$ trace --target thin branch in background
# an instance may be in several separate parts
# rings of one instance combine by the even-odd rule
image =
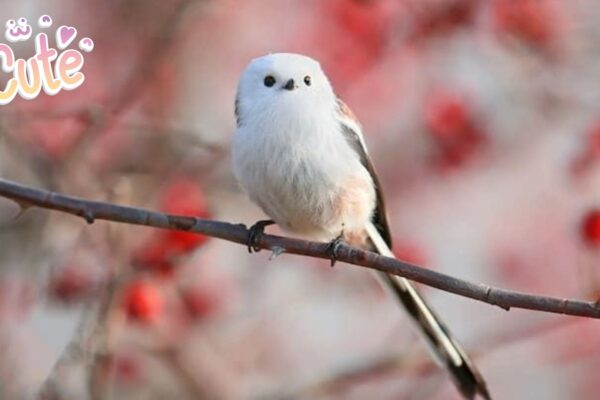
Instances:
[[[594,302],[534,295],[496,288],[483,284],[474,283],[414,265],[342,244],[339,248],[337,260],[400,276],[445,291],[501,307],[506,310],[517,308],[595,318],[600,318],[600,306],[598,301]],[[80,198],[63,195],[5,180],[0,178],[0,196],[8,198],[22,204],[60,211],[82,217],[89,223],[93,223],[95,219],[161,228],[194,232],[245,245],[249,233],[244,225],[168,214],[138,208],[122,206],[103,202],[85,200]],[[257,246],[262,249],[283,249],[287,253],[326,259],[330,259],[328,243],[321,243],[264,234],[257,240]]]

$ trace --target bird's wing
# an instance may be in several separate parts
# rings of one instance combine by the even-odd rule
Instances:
[[[473,363],[445,325],[428,305],[412,283],[404,278],[379,272],[378,275],[385,285],[405,308],[424,336],[430,348],[436,357],[447,369],[457,387],[466,399],[473,399],[478,393],[486,399],[490,398],[485,381]],[[352,112],[342,101],[337,99],[337,116],[342,126],[342,131],[349,143],[359,156],[364,167],[369,171],[375,186],[377,199],[376,209],[373,215],[372,222],[366,228],[374,248],[379,254],[389,257],[394,257],[391,248],[391,236],[387,219],[381,187],[372,162],[367,151],[360,125]]]
[[[234,111],[236,122],[237,127],[239,128],[242,124],[240,113],[240,105],[239,94],[236,94]]]
[[[392,241],[391,234],[388,223],[383,194],[379,180],[373,164],[368,153],[360,125],[357,119],[347,105],[338,98],[337,101],[337,115],[342,127],[342,132],[350,145],[359,156],[362,164],[368,171],[374,183],[376,192],[376,207],[372,217],[372,221],[380,235],[390,249],[392,246]]]

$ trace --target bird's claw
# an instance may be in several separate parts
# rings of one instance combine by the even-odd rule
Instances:
[[[249,253],[258,252],[262,249],[257,245],[260,238],[264,233],[265,227],[276,223],[272,220],[262,220],[257,222],[249,228],[248,236],[246,243]]]
[[[327,254],[329,255],[331,263],[332,268],[335,264],[338,258],[338,253],[340,246],[344,243],[343,236],[344,235],[339,235],[339,236],[332,240],[329,244],[327,250]]]

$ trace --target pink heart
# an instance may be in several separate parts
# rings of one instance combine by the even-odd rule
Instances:
[[[63,49],[69,45],[77,35],[77,31],[76,28],[63,25],[58,28],[56,34],[56,38],[59,49]]]

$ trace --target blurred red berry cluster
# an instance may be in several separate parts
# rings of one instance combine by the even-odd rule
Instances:
[[[376,64],[377,60],[381,58],[390,38],[391,28],[400,6],[398,2],[389,0],[375,1],[349,0],[335,0],[319,3],[320,12],[323,19],[329,21],[325,24],[316,23],[311,34],[321,45],[319,50],[320,60],[326,70],[330,72],[330,78],[338,89],[344,88],[363,75]],[[307,47],[314,47],[314,43],[306,43]]]
[[[459,166],[470,160],[485,143],[486,136],[470,105],[464,97],[455,92],[444,90],[438,90],[430,95],[426,100],[424,117],[427,130],[435,146],[435,163],[443,169]]]
[[[143,322],[152,322],[156,320],[165,306],[165,293],[161,290],[159,285],[178,285],[174,280],[179,266],[184,263],[191,253],[206,243],[209,238],[200,234],[178,230],[157,230],[133,253],[132,264],[141,272],[151,273],[154,280],[144,280],[134,281],[124,292],[124,307],[129,317],[135,320]],[[204,193],[198,183],[187,177],[174,177],[161,189],[159,200],[159,209],[166,213],[179,216],[188,216],[198,218],[209,218],[210,216]],[[213,303],[217,301],[210,293],[198,288],[186,288],[177,292],[184,307],[190,317],[194,318],[208,315],[213,308]]]
[[[158,230],[140,246],[133,256],[133,264],[140,269],[157,272],[166,276],[171,275],[180,258],[186,255],[206,242],[208,237],[200,234],[176,230]],[[187,178],[175,178],[162,189],[159,202],[159,209],[163,212],[180,216],[188,216],[200,218],[208,218],[209,214],[204,194],[197,183]]]
[[[541,50],[551,50],[556,43],[561,33],[562,25],[562,21],[553,1],[543,0],[496,0],[492,2],[492,10],[493,20],[498,31],[502,34],[515,39],[525,44]]]
[[[121,306],[129,320],[143,324],[156,324],[164,314],[166,308],[172,309],[178,303],[188,318],[195,320],[211,314],[218,306],[218,294],[198,285],[192,286],[188,285],[180,290],[172,290],[180,285],[177,280],[177,273],[179,269],[196,250],[207,242],[208,238],[203,235],[190,232],[171,230],[154,230],[134,251],[131,259],[134,275],[120,290]],[[99,274],[84,262],[76,260],[64,263],[53,271],[49,281],[48,295],[53,299],[69,304],[93,298],[107,283],[107,275]],[[201,186],[194,180],[186,177],[175,176],[159,190],[158,207],[160,211],[179,216],[187,216],[199,218],[210,218],[208,206]],[[168,300],[175,294],[180,300],[175,302]]]
[[[461,0],[435,1],[416,1],[412,4],[415,9],[411,22],[412,26],[411,38],[417,40],[427,40],[437,36],[451,34],[454,29],[467,28],[472,25],[475,21],[478,9],[481,4],[476,0]]]

